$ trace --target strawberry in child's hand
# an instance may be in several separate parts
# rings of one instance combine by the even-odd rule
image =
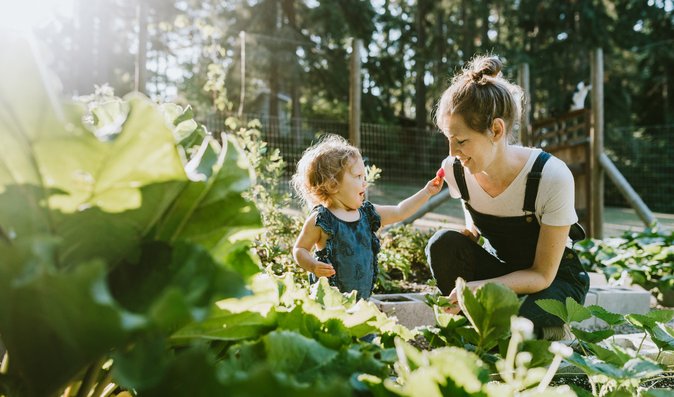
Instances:
[[[443,179],[445,175],[444,168],[440,167],[436,173],[436,177],[434,183],[434,185],[438,186],[439,185],[442,183],[442,179]]]

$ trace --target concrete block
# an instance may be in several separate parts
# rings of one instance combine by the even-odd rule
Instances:
[[[610,312],[620,314],[645,314],[650,310],[651,304],[651,294],[645,290],[625,287],[611,286],[598,286],[596,287],[591,287],[588,293],[588,298],[591,294],[596,296],[596,303],[590,303],[591,299],[586,299],[585,306],[595,304]],[[608,326],[603,320],[595,319],[595,323],[593,328],[603,328]]]
[[[432,308],[425,303],[424,294],[416,293],[402,293],[398,294],[378,294],[370,297],[370,301],[374,303],[381,311],[392,317],[395,316],[400,324],[405,326],[411,329],[420,326],[435,324],[435,316]]]

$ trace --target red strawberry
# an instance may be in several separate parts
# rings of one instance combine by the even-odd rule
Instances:
[[[436,177],[441,179],[444,178],[445,174],[444,168],[440,167],[436,173]]]

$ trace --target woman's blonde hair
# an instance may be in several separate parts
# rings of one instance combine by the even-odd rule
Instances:
[[[312,206],[317,204],[330,205],[332,196],[336,191],[348,166],[356,160],[362,159],[358,149],[350,144],[341,136],[329,134],[322,137],[319,142],[305,150],[297,165],[297,169],[291,180],[291,184],[303,203]]]
[[[508,81],[502,76],[501,71],[503,64],[497,56],[477,56],[471,60],[463,70],[452,79],[452,84],[444,92],[438,104],[436,111],[436,125],[445,133],[449,116],[453,114],[461,115],[468,126],[475,131],[486,133],[490,129],[494,119],[499,118],[504,120],[506,127],[506,132],[512,137],[512,131],[519,129],[520,120],[523,107],[523,92],[520,87]]]

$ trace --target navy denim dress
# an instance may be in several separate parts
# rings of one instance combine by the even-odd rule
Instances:
[[[363,205],[359,208],[360,218],[352,222],[345,221],[338,218],[324,206],[318,205],[312,211],[317,212],[316,225],[329,235],[325,248],[315,252],[315,258],[322,262],[331,264],[335,270],[336,274],[328,279],[330,284],[337,287],[341,292],[350,292],[355,289],[359,298],[366,299],[370,297],[378,274],[377,255],[380,249],[380,242],[375,233],[379,229],[381,222],[379,215],[369,201],[365,201]],[[318,280],[312,272],[309,279],[312,283]]]

